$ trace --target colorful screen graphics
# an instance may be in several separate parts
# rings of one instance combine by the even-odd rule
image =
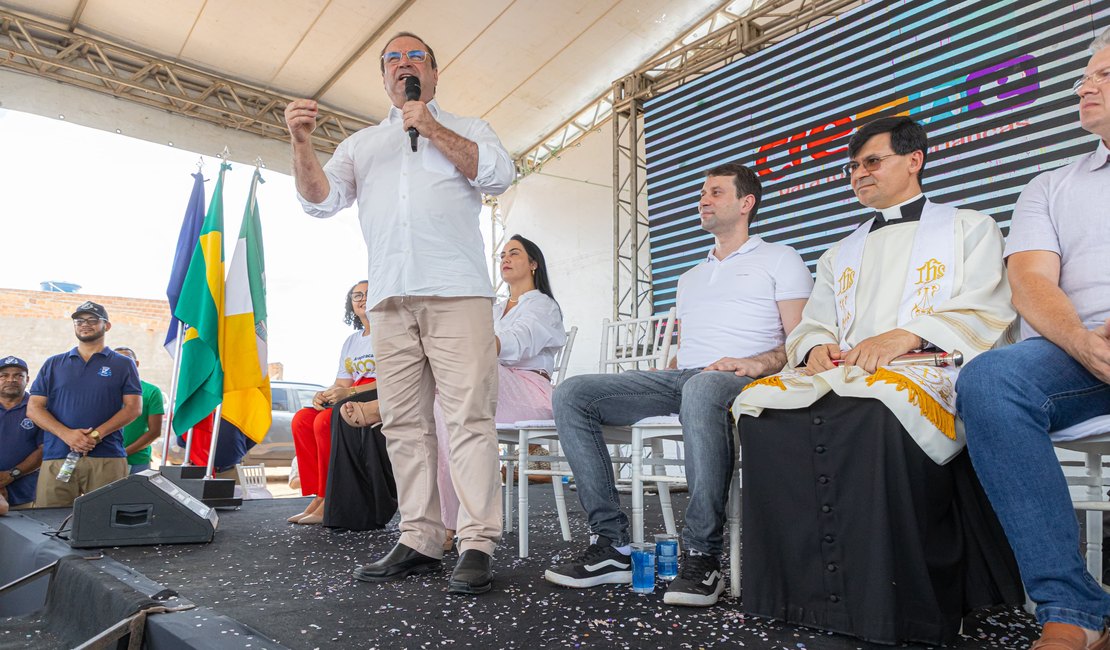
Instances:
[[[857,125],[879,116],[905,114],[924,124],[931,140],[924,180],[925,192],[932,200],[977,209],[994,217],[1006,232],[1019,191],[1038,173],[1061,166],[1096,148],[1097,138],[1079,128],[1076,96],[1070,86],[1083,73],[1093,36],[1110,25],[1110,0],[1081,2],[1033,1],[873,0],[852,11],[645,102],[645,127],[653,302],[657,314],[674,305],[678,276],[705,258],[714,240],[700,228],[696,204],[706,168],[733,161],[754,167],[761,179],[764,198],[751,233],[796,248],[812,271],[820,255],[866,218],[839,167],[845,163],[847,139]]]

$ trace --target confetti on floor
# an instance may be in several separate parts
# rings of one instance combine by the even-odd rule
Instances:
[[[517,558],[517,532],[506,534],[495,558],[495,590],[477,597],[447,595],[447,581],[458,554],[447,553],[440,571],[393,583],[371,584],[354,580],[351,570],[387,552],[397,540],[396,519],[383,531],[357,532],[288,524],[284,518],[303,509],[306,499],[247,500],[240,510],[221,510],[219,528],[212,544],[108,548],[106,554],[192,601],[246,624],[288,648],[574,648],[578,649],[657,648],[757,648],[761,650],[848,650],[882,648],[855,639],[742,615],[737,600],[725,595],[715,608],[677,608],[662,604],[663,586],[650,595],[636,595],[625,586],[608,585],[588,590],[561,589],[543,581],[543,571],[557,561],[574,557],[587,543],[585,517],[570,494],[572,543],[562,541],[550,486],[533,484],[531,491],[530,557]],[[965,622],[964,634],[950,649],[1026,648],[1038,635],[1034,619],[1020,609],[1004,608],[975,614]],[[645,500],[646,531],[662,533],[663,525],[657,502]],[[673,495],[676,520],[681,522],[687,495]]]

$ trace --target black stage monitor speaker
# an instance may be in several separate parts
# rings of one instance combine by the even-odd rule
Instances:
[[[218,522],[216,511],[154,471],[149,470],[124,478],[79,497],[74,502],[70,545],[75,548],[186,543],[204,543],[212,541]]]

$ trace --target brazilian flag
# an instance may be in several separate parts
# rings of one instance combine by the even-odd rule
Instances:
[[[174,316],[187,325],[183,343],[172,429],[182,433],[214,411],[223,399],[223,372],[220,360],[220,348],[223,335],[224,277],[223,234],[223,204],[222,195],[225,173],[231,166],[223,162],[196,247],[191,257]]]

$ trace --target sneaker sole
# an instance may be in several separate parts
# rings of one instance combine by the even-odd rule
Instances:
[[[630,584],[632,581],[632,571],[618,571],[610,572],[596,576],[585,578],[574,578],[557,573],[547,569],[544,576],[545,580],[554,584],[561,586],[573,588],[587,588],[597,586],[604,584]]]
[[[663,600],[665,604],[692,607],[708,607],[714,605],[718,602],[720,594],[725,590],[723,582],[718,585],[717,591],[704,595],[695,594],[687,592],[675,592],[667,591],[664,595]]]

